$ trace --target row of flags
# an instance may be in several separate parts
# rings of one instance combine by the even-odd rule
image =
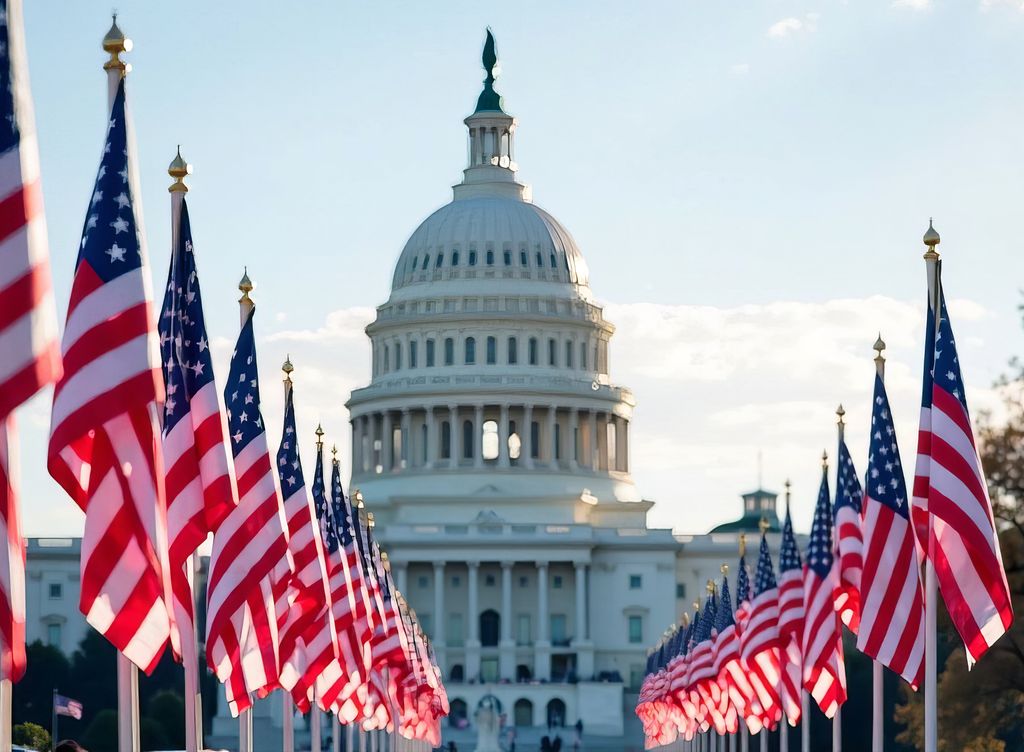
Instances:
[[[707,599],[651,652],[636,709],[650,748],[713,729],[719,734],[736,733],[744,724],[751,733],[801,721],[802,693],[807,692],[826,716],[832,719],[847,698],[842,632],[844,624],[856,637],[857,649],[902,677],[916,691],[934,666],[926,666],[924,562],[934,567],[939,592],[973,664],[1011,626],[1013,613],[989,497],[971,426],[956,347],[942,294],[940,269],[934,249],[939,237],[931,228],[925,238],[934,267],[934,289],[928,311],[922,411],[912,496],[908,491],[883,374],[882,341],[878,341],[867,469],[862,486],[844,437],[841,406],[835,499],[830,496],[826,456],[808,544],[802,559],[787,503],[776,578],[764,522],[752,586],[741,543],[734,611],[725,566],[720,585],[709,582]]]
[[[242,324],[222,394],[217,392],[183,182],[171,188],[179,217],[160,317],[154,317],[145,246],[137,215],[138,189],[123,72],[113,93],[103,150],[78,250],[63,339],[58,349],[35,142],[17,0],[0,0],[0,77],[0,202],[0,344],[6,356],[0,364],[0,515],[7,541],[0,551],[0,673],[16,682],[24,672],[24,549],[18,526],[13,409],[48,383],[54,383],[48,471],[86,515],[81,560],[81,609],[89,623],[139,668],[151,673],[168,644],[187,671],[199,671],[191,561],[198,547],[213,535],[207,595],[206,661],[223,685],[231,712],[236,715],[273,690],[284,689],[303,712],[314,705],[362,728],[396,730],[407,738],[440,743],[440,719],[449,712],[448,701],[431,646],[391,576],[388,560],[375,537],[373,516],[343,492],[338,459],[331,459],[329,491],[325,485],[322,431],[318,427],[316,469],[311,489],[306,487],[299,451],[289,362],[283,433],[277,454],[272,456],[262,416],[250,284],[242,300]],[[115,24],[107,38],[123,38]]]

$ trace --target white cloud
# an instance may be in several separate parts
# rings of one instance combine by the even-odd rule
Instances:
[[[783,38],[800,33],[811,33],[817,30],[817,22],[820,17],[818,13],[813,12],[805,14],[804,18],[792,17],[785,18],[771,25],[767,32],[767,36],[773,38]]]
[[[751,66],[747,63],[739,63],[731,66],[731,71],[736,75],[742,76],[748,74]]]
[[[982,11],[987,11],[997,7],[1007,7],[1024,12],[1024,0],[980,0],[980,7]]]
[[[895,7],[907,8],[920,11],[930,9],[932,6],[932,0],[893,0],[892,5]]]

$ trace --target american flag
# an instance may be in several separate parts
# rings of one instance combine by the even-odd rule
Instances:
[[[751,682],[754,687],[763,711],[763,721],[771,729],[782,716],[778,688],[781,677],[778,628],[779,606],[779,592],[770,555],[766,536],[762,532],[758,562],[755,574],[754,595],[750,603],[747,621],[742,632],[742,656],[749,669]]]
[[[716,614],[715,627],[716,636],[713,647],[713,672],[718,688],[717,696],[718,702],[714,717],[722,719],[722,725],[715,729],[721,733],[735,733],[738,728],[738,720],[746,710],[746,699],[736,686],[729,669],[730,664],[737,665],[740,657],[740,643],[733,612],[727,577],[723,568],[723,574]]]
[[[712,700],[709,682],[717,679],[714,669],[714,660],[713,656],[714,638],[713,629],[716,616],[715,594],[711,592],[708,596],[696,627],[693,647],[690,653],[690,660],[688,682],[691,702],[697,710],[697,723],[703,724],[714,721],[715,704]]]
[[[331,662],[337,658],[337,644],[332,621],[328,617],[329,592],[323,547],[311,500],[305,485],[298,448],[294,406],[294,387],[289,376],[286,382],[286,389],[283,433],[277,456],[277,466],[289,531],[289,548],[296,572],[284,594],[287,603],[279,622],[282,687],[291,691],[296,706],[303,712],[308,711],[315,682]],[[279,603],[278,612],[280,618],[282,611]]]
[[[838,450],[837,475],[837,491],[834,511],[839,570],[840,585],[836,595],[836,608],[842,620],[855,634],[860,622],[860,593],[863,547],[861,525],[862,489],[850,453],[844,440],[840,438]]]
[[[0,554],[0,676],[18,682],[25,670],[24,550],[19,521],[15,409],[45,385],[58,380],[61,370],[54,301],[52,291],[33,111],[24,46],[20,0],[0,0],[0,115],[0,248],[0,349],[5,354],[0,363],[0,536],[6,543]]]
[[[846,681],[840,618],[835,610],[835,592],[839,585],[838,563],[833,550],[833,521],[827,476],[827,472],[823,472],[811,533],[804,576],[804,606],[805,618],[802,639],[803,671],[803,685],[830,719],[846,699]]]
[[[49,472],[86,514],[82,548],[80,607],[88,622],[111,641],[130,660],[148,672],[156,665],[172,629],[163,463],[157,403],[163,402],[164,390],[159,365],[159,348],[150,299],[148,268],[134,210],[124,79],[117,88],[108,124],[104,148],[78,252],[62,346],[64,373],[54,390],[48,458]]]
[[[782,663],[780,690],[783,711],[791,725],[799,723],[801,715],[802,666],[801,642],[804,623],[803,581],[804,573],[799,551],[793,530],[788,498],[780,554],[779,581],[779,622],[780,652]]]
[[[246,317],[233,353],[224,394],[240,502],[221,524],[214,537],[208,591],[207,654],[210,667],[225,686],[229,708],[234,715],[252,705],[251,693],[276,686],[279,680],[278,630],[275,604],[276,594],[289,577],[287,527],[260,409],[260,399],[252,308]]]
[[[182,199],[178,245],[173,249],[159,326],[162,362],[166,399],[164,403],[162,441],[165,464],[170,571],[176,621],[182,636],[180,651],[188,666],[195,666],[193,593],[190,572],[191,556],[237,504],[237,494],[231,473],[220,405],[215,382],[196,266],[187,205]]]
[[[737,665],[727,664],[730,668],[730,676],[735,687],[742,693],[746,708],[744,718],[751,733],[758,733],[763,726],[764,710],[757,692],[751,680],[749,668],[742,657],[742,637],[748,621],[752,596],[750,582],[749,570],[745,560],[745,537],[741,537],[743,550],[740,555],[736,583],[736,606],[734,617],[741,651],[741,655]]]
[[[912,526],[909,515],[910,506],[892,417],[883,379],[876,374],[863,520],[864,552],[862,586],[862,620],[857,642],[858,649],[899,674],[916,689],[923,679],[925,642],[923,594]]]
[[[1010,596],[985,478],[972,431],[956,346],[939,281],[940,312],[938,329],[926,350],[922,415],[914,491],[914,503],[925,526],[918,529],[919,541],[933,563],[939,588],[952,620],[965,644],[970,661],[977,660],[1009,627],[1013,619]],[[929,310],[929,336],[935,315]]]

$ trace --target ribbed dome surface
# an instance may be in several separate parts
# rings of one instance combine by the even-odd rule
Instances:
[[[503,270],[515,272],[521,278],[559,281],[586,287],[589,280],[588,269],[580,251],[567,229],[549,214],[532,203],[500,196],[477,196],[455,200],[430,215],[411,235],[397,263],[393,280],[393,290],[432,279],[440,271],[446,278],[464,277],[469,283],[476,275],[470,271]]]

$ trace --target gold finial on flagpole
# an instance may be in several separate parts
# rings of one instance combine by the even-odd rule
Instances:
[[[291,383],[291,374],[294,370],[294,367],[290,360],[290,354],[286,355],[286,359],[282,365],[282,370],[285,374],[284,381]]]
[[[178,145],[176,156],[169,165],[168,170],[168,174],[176,181],[167,190],[173,193],[177,192],[186,193],[190,190],[184,182],[184,178],[193,172],[192,166],[183,159],[180,152],[180,145]]]
[[[708,579],[706,585],[706,590],[709,595],[713,595],[716,591],[716,587],[715,583],[713,579]]]
[[[924,259],[929,260],[937,260],[939,255],[935,248],[941,241],[939,233],[934,229],[932,217],[929,220],[929,227],[923,237],[923,241],[928,249],[924,255]]]
[[[827,450],[823,450],[821,458],[822,462],[822,467],[824,472],[827,472],[828,466],[828,457]]]
[[[367,526],[372,530],[375,526],[375,520],[373,512],[368,511],[366,514],[367,520]]]
[[[322,437],[324,436],[324,432],[320,423],[319,422],[315,432],[317,438],[316,443],[318,451],[322,449],[323,443]]]
[[[723,576],[727,576],[729,571],[729,567],[728,565],[723,563],[720,568],[720,571]]]
[[[762,516],[758,524],[759,529],[762,535],[765,535],[771,526],[766,516]]]
[[[746,534],[742,532],[739,536],[739,553],[740,557],[745,556],[746,546]]]
[[[886,348],[886,344],[879,333],[878,337],[872,348],[876,351],[876,355],[874,359],[877,364],[884,362],[883,352]]]
[[[104,70],[120,69],[124,74],[130,70],[130,66],[120,59],[120,53],[131,51],[133,45],[131,40],[125,36],[117,24],[117,15],[115,11],[112,15],[112,25],[104,37],[102,43],[103,50],[110,54],[110,58],[103,66]]]
[[[695,599],[693,603],[694,610],[699,612],[700,608],[700,604],[699,599]]]
[[[354,497],[359,508],[363,508],[364,504],[363,494],[360,489],[355,489],[354,493]]]
[[[337,456],[337,452],[338,452],[336,444],[335,443],[332,447],[331,451],[332,455],[332,462],[336,464],[338,461]]]
[[[837,416],[837,422],[840,426],[844,425],[845,410],[840,402],[835,412]]]

